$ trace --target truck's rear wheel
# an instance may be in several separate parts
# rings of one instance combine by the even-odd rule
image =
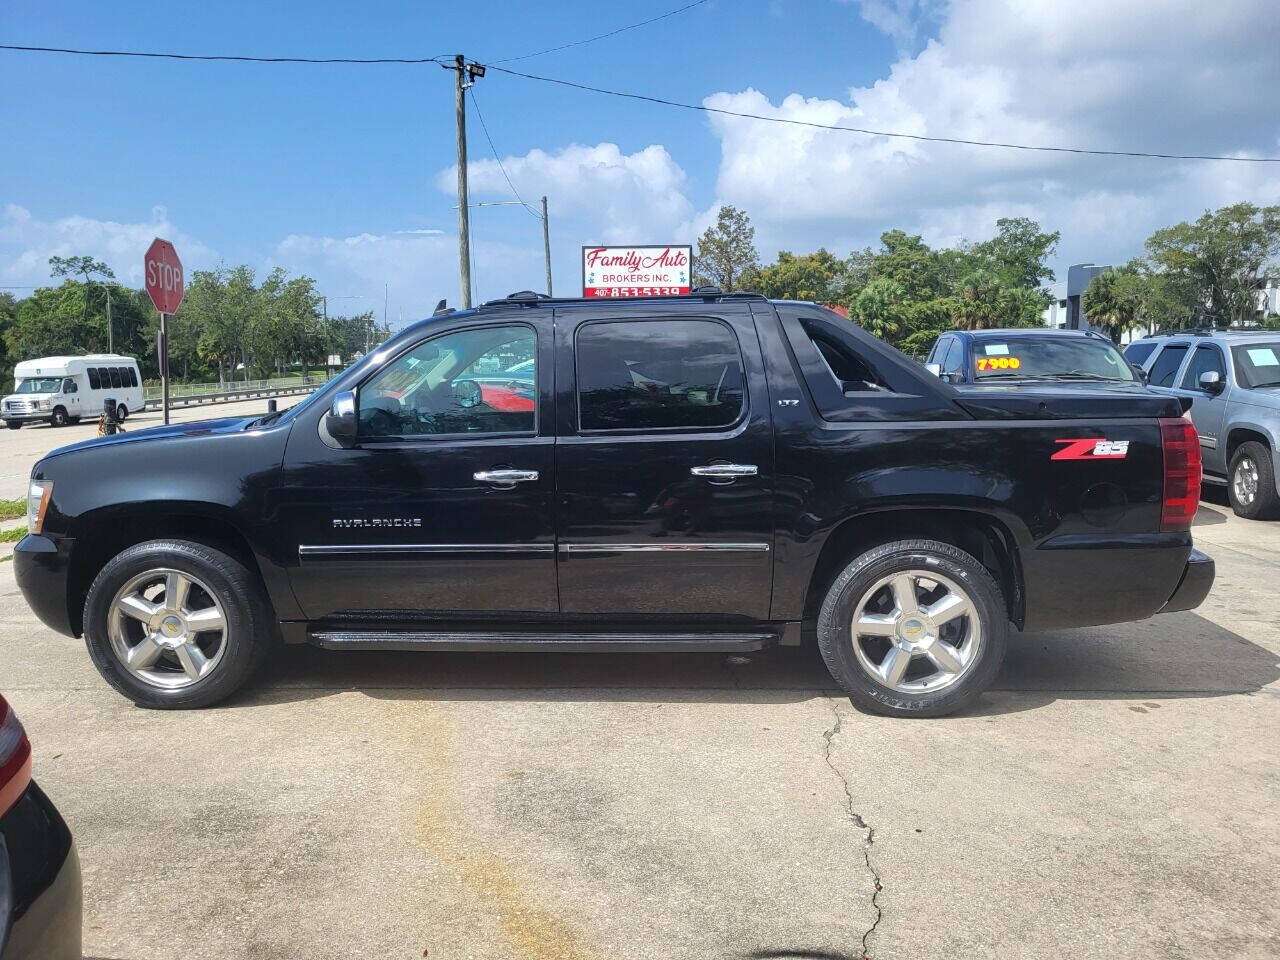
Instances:
[[[830,586],[817,623],[819,647],[829,670],[858,707],[890,716],[937,717],[965,708],[994,681],[1005,653],[1009,617],[1000,590],[989,573],[976,559],[956,547],[936,541],[914,540],[890,543],[872,549],[849,564]]]
[[[119,404],[116,413],[116,418],[118,422],[122,422],[126,420],[129,412],[127,406],[123,404]]]
[[[1230,503],[1236,515],[1250,519],[1273,519],[1280,515],[1280,496],[1277,492],[1271,452],[1264,444],[1254,441],[1242,443],[1232,456],[1228,489]]]
[[[232,694],[255,672],[268,648],[272,632],[269,610],[256,577],[239,560],[204,544],[185,541],[151,541],[128,548],[107,563],[88,591],[84,612],[85,640],[96,668],[111,685],[139,706],[162,708],[192,708],[210,705]]]

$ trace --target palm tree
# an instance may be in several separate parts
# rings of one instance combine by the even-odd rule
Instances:
[[[1086,317],[1091,323],[1104,328],[1117,345],[1123,332],[1136,325],[1138,321],[1138,307],[1131,293],[1131,285],[1126,283],[1126,278],[1121,269],[1109,268],[1094,277],[1082,297],[1081,306]]]
[[[906,332],[906,314],[902,303],[906,298],[906,291],[902,284],[887,278],[877,278],[867,283],[851,303],[851,315],[865,330],[886,341],[892,341]]]

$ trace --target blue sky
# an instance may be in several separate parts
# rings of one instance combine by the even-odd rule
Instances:
[[[130,280],[153,233],[171,235],[191,270],[221,261],[310,273],[332,296],[362,296],[346,308],[377,307],[389,284],[391,319],[418,315],[442,296],[457,301],[452,76],[435,65],[335,66],[180,63],[0,52],[0,120],[9,149],[0,151],[0,285],[43,283],[51,253],[95,253]],[[1003,0],[711,0],[671,18],[599,42],[513,63],[516,69],[663,97],[787,117],[924,133],[1101,147],[1278,155],[1280,126],[1272,99],[1280,81],[1280,23],[1264,0],[1225,0],[1211,9],[1187,0],[1059,3]],[[525,200],[550,196],[557,292],[577,292],[579,244],[599,241],[692,242],[720,203],[736,203],[753,215],[762,253],[826,246],[842,254],[899,225],[940,243],[985,237],[999,215],[1031,214],[1064,234],[1060,263],[1128,259],[1152,228],[1237,199],[1280,200],[1280,171],[1273,166],[1096,160],[914,144],[730,119],[577,92],[491,72],[474,90],[493,139]],[[658,0],[643,6],[577,2],[542,5],[475,0],[471,4],[315,3],[43,3],[9,0],[0,11],[0,39],[7,43],[274,56],[428,56],[460,52],[487,62],[590,36],[679,7],[682,0]],[[473,211],[478,297],[541,284],[540,224],[515,206]],[[511,198],[473,111],[469,120],[474,201]]]

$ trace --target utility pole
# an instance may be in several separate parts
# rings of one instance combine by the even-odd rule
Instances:
[[[111,303],[111,289],[109,285],[106,288],[106,311],[108,331],[108,354],[113,353],[113,337],[112,326]]]
[[[463,54],[455,56],[455,105],[458,173],[457,177],[459,252],[461,295],[463,309],[469,309],[472,305],[471,292],[468,191],[467,172],[467,152],[465,118],[465,78],[466,68]]]
[[[551,257],[549,242],[549,231],[547,198],[544,194],[541,198],[542,221],[547,295],[553,296],[552,284]]]

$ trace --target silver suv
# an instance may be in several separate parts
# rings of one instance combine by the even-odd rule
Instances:
[[[1200,436],[1205,482],[1227,485],[1230,502],[1237,515],[1252,519],[1280,518],[1280,402],[1280,331],[1207,330],[1161,333],[1132,342],[1124,351],[1125,358],[1146,372],[1150,389],[1193,399],[1190,414]]]

